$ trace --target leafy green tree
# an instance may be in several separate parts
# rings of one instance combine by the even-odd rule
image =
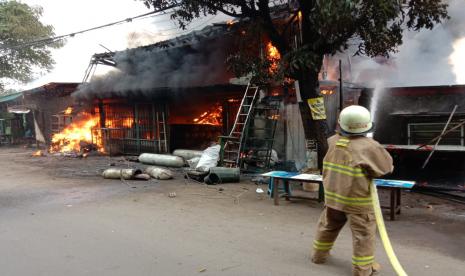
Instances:
[[[50,70],[54,63],[49,49],[59,47],[63,44],[54,42],[49,39],[54,36],[53,26],[49,25],[45,25],[40,22],[43,10],[39,7],[31,7],[23,3],[15,1],[6,1],[0,0],[0,79],[8,79],[23,82],[29,81],[33,78],[35,70]],[[0,81],[0,91],[2,91],[2,82]]]
[[[299,81],[300,91],[303,101],[320,96],[318,77],[325,55],[331,55],[348,48],[349,44],[358,44],[358,53],[372,57],[379,56],[386,56],[395,51],[402,42],[403,33],[405,29],[417,31],[424,28],[431,29],[437,24],[448,18],[447,11],[447,4],[440,0],[283,0],[142,0],[149,7],[158,8],[178,4],[177,10],[172,16],[184,27],[194,19],[209,14],[223,13],[230,16],[241,19],[248,19],[249,23],[260,27],[261,31],[266,34],[282,55],[281,70],[286,75]],[[310,110],[307,104],[301,104],[301,113],[304,125],[306,139],[317,139],[320,151],[320,161],[327,148],[326,139],[327,127],[325,121],[321,120],[315,121],[310,117]],[[279,6],[284,8],[293,16],[299,16],[302,31],[301,40],[297,48],[290,44],[282,27],[282,21],[273,20],[273,10]]]

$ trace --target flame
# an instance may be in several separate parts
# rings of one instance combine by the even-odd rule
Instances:
[[[132,117],[127,117],[125,118],[116,118],[118,119],[112,118],[106,118],[105,124],[107,128],[133,128],[134,124],[134,118]]]
[[[210,110],[202,113],[199,117],[198,117],[192,120],[196,124],[208,125],[221,126],[222,124],[222,113],[223,109],[221,105],[218,104]]]
[[[233,103],[241,101],[238,99],[231,98],[227,100],[229,101],[227,102]]]
[[[52,140],[52,144],[49,150],[51,153],[60,152],[81,152],[81,142],[85,142],[89,144],[93,143],[92,134],[92,128],[96,127],[99,123],[99,119],[98,115],[91,115],[87,113],[82,113],[84,114],[80,114],[78,121],[72,123],[64,129],[59,133],[53,135]],[[93,139],[97,141],[97,147],[99,151],[103,151],[101,140],[98,136]]]
[[[130,117],[123,119],[122,123],[123,127],[130,128],[132,128],[134,123],[134,119]]]
[[[454,42],[453,47],[454,51],[449,58],[449,63],[452,65],[454,74],[456,75],[456,82],[460,84],[465,84],[465,37],[464,37]]]
[[[334,92],[334,90],[328,89],[324,89],[320,91],[322,95],[332,95]]]
[[[235,24],[236,22],[233,20],[229,20],[225,23],[229,26],[231,26]]]
[[[267,58],[271,63],[269,70],[271,74],[277,72],[278,68],[278,64],[280,59],[281,59],[281,56],[277,48],[270,42],[269,42],[266,47],[267,53]]]
[[[73,110],[73,108],[72,107],[68,107],[64,112],[65,115],[69,115],[72,114]]]
[[[40,157],[44,155],[43,154],[42,150],[39,150],[37,151],[33,153],[32,152],[32,156],[36,157]]]

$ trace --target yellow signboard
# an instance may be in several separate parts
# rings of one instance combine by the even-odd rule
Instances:
[[[314,98],[308,99],[308,103],[311,110],[311,113],[313,120],[325,120],[326,118],[326,114],[324,102],[324,98],[322,97],[316,97],[318,98]]]

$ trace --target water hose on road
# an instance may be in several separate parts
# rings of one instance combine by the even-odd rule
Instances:
[[[398,276],[407,276],[407,273],[405,272],[396,256],[388,236],[385,226],[378,195],[376,186],[373,180],[371,186],[371,195],[373,202],[373,206],[377,225],[382,242],[385,250],[390,262]]]

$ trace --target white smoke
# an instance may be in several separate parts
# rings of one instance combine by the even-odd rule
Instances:
[[[453,45],[457,41],[465,36],[465,0],[450,0],[448,10],[450,19],[443,23],[437,25],[431,30],[422,30],[418,32],[408,31],[404,32],[403,44],[399,47],[398,52],[392,55],[390,59],[386,60],[381,58],[375,59],[364,57],[352,57],[351,60],[352,81],[374,86],[377,82],[382,81],[387,86],[417,86],[440,85],[448,85],[457,83],[457,77],[454,73],[453,67],[450,61],[450,57],[454,50]]]

